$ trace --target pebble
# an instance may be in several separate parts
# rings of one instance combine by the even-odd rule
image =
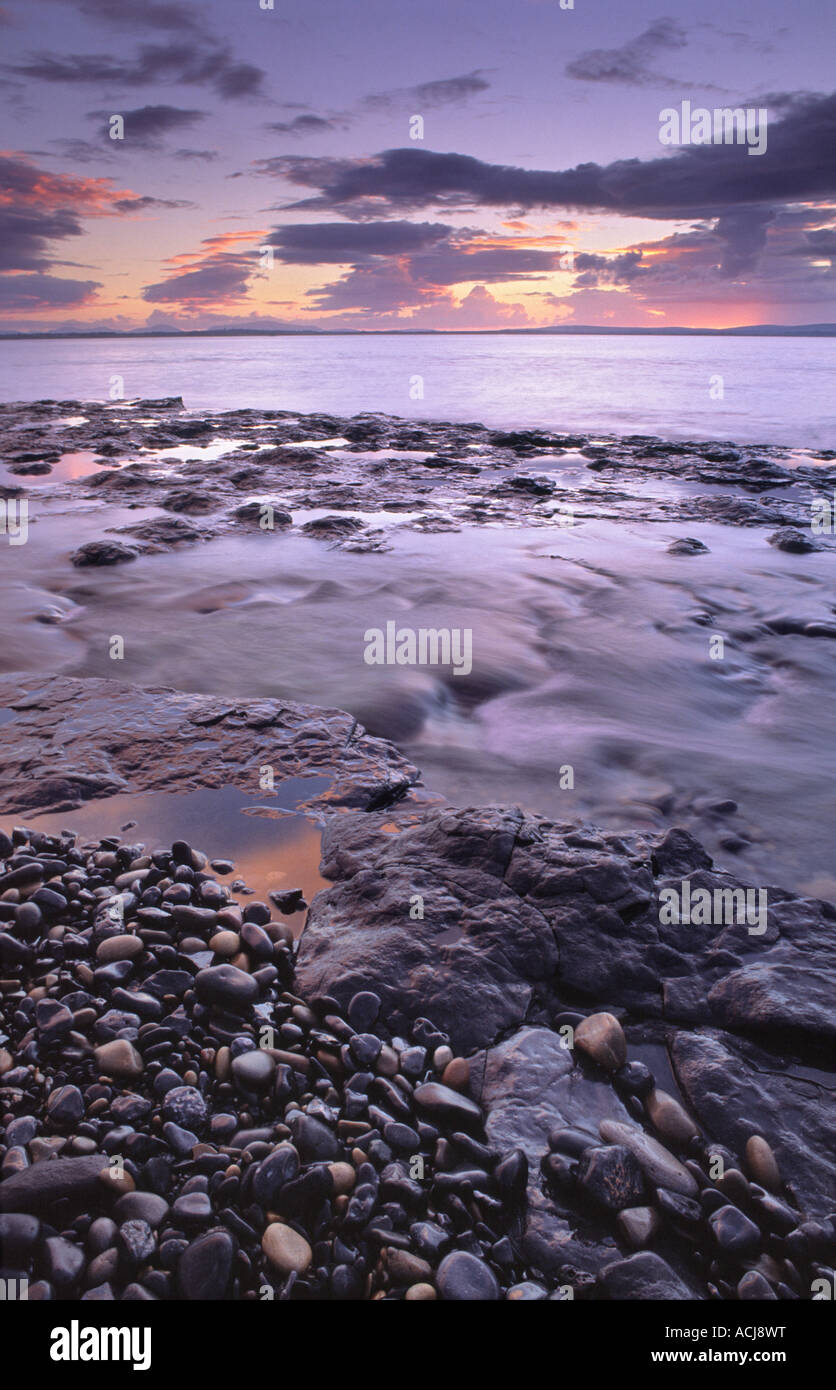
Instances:
[[[428,1283],[416,1283],[407,1289],[404,1296],[405,1301],[430,1301],[437,1300],[437,1293],[434,1287]]]
[[[141,954],[144,949],[143,942],[138,936],[126,933],[110,937],[100,942],[96,950],[96,958],[102,965],[124,960],[132,960]]]
[[[767,1142],[761,1136],[753,1135],[747,1141],[745,1148],[745,1160],[751,1177],[762,1187],[774,1194],[779,1194],[781,1190],[781,1179],[779,1167],[773,1151]]]
[[[612,1014],[604,1012],[588,1016],[576,1028],[574,1034],[575,1047],[581,1051],[609,1073],[617,1071],[625,1065],[627,1053],[626,1039],[620,1023]]]
[[[578,1183],[583,1190],[597,1205],[614,1212],[640,1204],[645,1195],[645,1184],[642,1170],[635,1156],[625,1146],[611,1146],[587,1149],[580,1161],[578,1171]]]
[[[680,1149],[685,1148],[691,1139],[698,1137],[698,1128],[679,1102],[665,1091],[655,1088],[649,1094],[645,1102],[646,1110],[651,1122],[663,1139]]]
[[[734,1206],[727,1205],[712,1213],[708,1219],[718,1245],[727,1253],[736,1257],[745,1257],[755,1254],[761,1246],[761,1235],[758,1227]]]
[[[600,1137],[609,1143],[622,1145],[632,1151],[649,1181],[655,1186],[664,1187],[687,1196],[696,1196],[699,1190],[696,1181],[684,1166],[659,1143],[639,1129],[616,1121],[603,1120],[599,1127]]]
[[[417,1104],[423,1109],[446,1120],[460,1123],[466,1128],[480,1121],[481,1115],[480,1109],[473,1101],[440,1082],[428,1082],[416,1087],[414,1094]]]
[[[222,1005],[235,1011],[243,1010],[255,1002],[259,994],[258,982],[250,975],[231,964],[206,968],[195,976],[194,985],[198,997],[202,1002]]]
[[[262,1248],[272,1267],[285,1274],[293,1273],[302,1274],[309,1268],[313,1258],[313,1252],[307,1240],[291,1227],[279,1222],[275,1222],[267,1227],[262,1238]]]
[[[618,1214],[616,1222],[619,1233],[628,1245],[637,1250],[647,1247],[651,1243],[659,1228],[659,1216],[653,1208],[645,1206],[622,1209]]]
[[[133,1079],[142,1075],[144,1068],[142,1057],[129,1041],[122,1039],[116,1039],[93,1049],[98,1069],[105,1075],[123,1079]]]
[[[182,1298],[194,1301],[221,1300],[227,1292],[235,1254],[235,1246],[232,1236],[224,1230],[213,1230],[191,1242],[181,1255],[177,1269],[177,1285]]]
[[[442,1074],[442,1081],[444,1085],[461,1092],[465,1092],[469,1086],[470,1076],[470,1065],[466,1058],[454,1057],[446,1066]]]
[[[449,1301],[496,1301],[499,1297],[499,1285],[493,1272],[485,1262],[474,1255],[464,1251],[455,1251],[444,1257],[439,1266],[436,1277],[436,1284],[442,1298]]]
[[[234,1082],[244,1090],[263,1091],[269,1087],[273,1079],[276,1069],[276,1062],[265,1050],[257,1048],[234,1058],[231,1064],[231,1072]]]

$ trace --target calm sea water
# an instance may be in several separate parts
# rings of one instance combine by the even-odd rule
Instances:
[[[775,443],[799,448],[833,447],[836,434],[833,339],[733,339],[630,336],[527,337],[454,335],[439,336],[211,338],[172,340],[40,340],[0,342],[0,400],[108,399],[112,376],[122,376],[126,398],[180,394],[189,408],[260,407],[347,415],[373,410],[411,418],[480,421],[494,427],[528,426],[617,434],[650,433],[669,438],[729,439],[744,443]]]

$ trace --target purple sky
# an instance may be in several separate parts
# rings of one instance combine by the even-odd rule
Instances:
[[[765,322],[793,324],[836,320],[836,94],[831,90],[836,17],[833,0],[759,0],[754,4],[579,0],[569,10],[554,0],[284,0],[194,0],[4,0],[0,5],[0,99],[4,105],[0,185],[0,318],[5,329],[216,325],[471,329],[571,324],[724,326]],[[756,156],[743,144],[661,144],[660,112],[691,107],[767,109],[766,151]],[[111,117],[124,117],[124,140],[110,139]]]

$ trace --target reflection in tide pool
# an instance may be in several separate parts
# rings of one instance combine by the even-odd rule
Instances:
[[[327,777],[291,778],[278,785],[273,794],[261,791],[251,795],[233,787],[177,793],[148,792],[120,795],[90,802],[75,811],[27,817],[25,826],[54,835],[65,829],[77,832],[80,844],[119,834],[124,843],[143,843],[147,852],[169,847],[173,840],[183,839],[212,858],[232,859],[235,866],[233,875],[221,880],[229,884],[241,878],[252,894],[236,894],[243,905],[252,898],[269,903],[269,892],[301,889],[307,902],[325,883],[319,873],[321,833],[315,821],[298,809],[306,800],[325,791],[330,783]],[[284,918],[297,936],[301,933],[306,915],[304,910]],[[9,831],[18,818],[3,817],[2,828]]]

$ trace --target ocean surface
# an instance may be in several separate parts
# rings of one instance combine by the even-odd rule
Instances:
[[[476,421],[500,428],[525,426],[621,435],[644,432],[672,439],[693,438],[816,448],[833,447],[836,438],[835,339],[606,336],[539,337],[453,334],[449,335],[322,336],[237,338],[24,340],[0,342],[0,400],[110,399],[112,377],[122,377],[126,399],[180,394],[188,408],[264,408],[345,415],[374,411],[415,419]]]

